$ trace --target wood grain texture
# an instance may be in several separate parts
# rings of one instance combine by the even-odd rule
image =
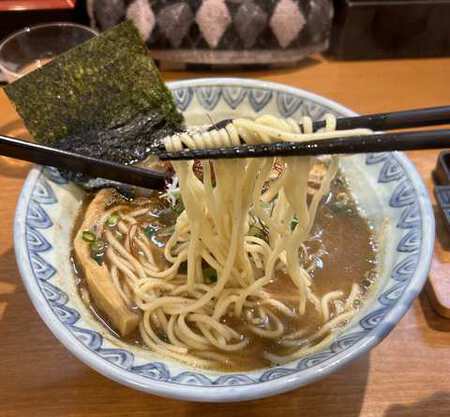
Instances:
[[[206,416],[211,417],[259,417],[269,415],[273,417],[407,417],[448,417],[450,413],[450,320],[443,319],[433,312],[423,293],[389,337],[370,353],[324,380],[287,394],[244,404],[199,404],[162,399],[123,387],[101,376],[78,361],[59,343],[44,325],[31,305],[18,274],[13,250],[12,227],[15,205],[27,168],[0,158],[0,216],[2,223],[0,229],[0,417],[73,417],[80,416],[113,417],[117,416],[164,417]],[[450,59],[411,60],[337,63],[317,58],[309,60],[296,69],[240,73],[164,73],[166,80],[217,75],[250,77],[285,83],[310,90],[329,97],[359,112],[377,112],[448,104],[450,100]],[[411,152],[410,156],[428,183],[437,152]],[[11,122],[4,99],[0,96],[0,126]]]

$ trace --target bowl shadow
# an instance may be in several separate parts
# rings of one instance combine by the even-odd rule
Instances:
[[[450,392],[439,391],[424,399],[417,401],[410,405],[394,404],[389,407],[384,414],[384,417],[422,417],[426,416],[441,417],[446,417],[449,415],[450,403]]]

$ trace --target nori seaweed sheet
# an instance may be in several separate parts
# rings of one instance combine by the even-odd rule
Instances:
[[[144,159],[153,144],[163,137],[180,129],[184,118],[177,111],[170,92],[164,84],[138,32],[132,23],[127,21],[59,56],[40,69],[34,71],[4,88],[34,139],[39,142],[100,158],[125,163],[131,163]]]
[[[160,143],[163,138],[174,133],[178,129],[166,121],[161,113],[152,110],[144,114],[137,115],[134,119],[123,125],[113,126],[105,130],[87,130],[81,133],[66,137],[58,141],[56,145],[60,149],[91,156],[99,159],[108,160],[124,164],[131,164],[143,160],[152,150],[156,146]]]

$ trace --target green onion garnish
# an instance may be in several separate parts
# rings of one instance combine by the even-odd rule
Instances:
[[[92,242],[90,243],[90,247],[91,251],[96,252],[103,252],[105,248],[105,243],[103,240],[99,239]]]
[[[106,248],[105,242],[101,239],[97,239],[92,242],[90,242],[90,254],[92,259],[96,261],[99,265],[103,265],[103,259],[105,251],[105,246]]]
[[[299,222],[297,218],[296,217],[292,218],[292,219],[290,223],[290,230],[293,231],[296,227]]]
[[[94,242],[96,239],[96,237],[94,233],[90,231],[86,230],[82,232],[82,239],[87,242]]]
[[[115,213],[108,217],[108,219],[106,221],[107,226],[112,227],[116,226],[120,218],[118,214]]]
[[[103,260],[104,254],[102,253],[91,252],[91,257],[97,264],[101,266],[103,264]]]
[[[144,231],[144,233],[149,240],[151,240],[153,236],[155,236],[157,229],[155,227],[148,225],[150,226],[145,227],[143,231]]]

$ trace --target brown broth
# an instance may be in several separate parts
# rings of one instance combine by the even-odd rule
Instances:
[[[349,293],[354,282],[358,283],[363,289],[363,297],[355,302],[355,310],[361,307],[376,277],[377,247],[375,237],[367,221],[360,213],[342,177],[338,176],[332,183],[331,191],[325,201],[320,204],[312,234],[314,236],[304,244],[311,253],[319,250],[322,254],[317,267],[312,274],[312,289],[315,294],[322,296],[330,291],[339,290],[344,292],[345,298]],[[265,351],[277,354],[287,354],[286,348],[280,345],[277,340],[264,339],[245,329],[245,321],[227,315],[222,321],[231,326],[242,335],[249,338],[250,344],[240,352],[227,352],[228,362],[220,366],[217,370],[228,371],[238,371],[258,369],[272,365],[263,355]],[[277,272],[273,280],[265,289],[279,299],[295,310],[297,303],[295,298],[296,288],[287,275]],[[319,314],[309,302],[305,314],[294,319],[278,314],[285,327],[292,331],[307,328],[310,335],[321,327],[322,320]],[[154,210],[153,215],[147,217],[143,220],[164,228],[174,223],[175,219],[164,215],[166,207],[155,193],[150,199],[148,205]],[[92,312],[115,336],[119,337],[109,324],[107,318],[103,317],[86,297],[87,287],[79,268],[76,268],[79,287]],[[122,340],[131,344],[144,346],[138,332]],[[164,239],[159,242],[163,246]],[[131,201],[130,206],[136,206]],[[286,301],[286,297],[292,298]],[[79,216],[83,215],[84,209]]]

